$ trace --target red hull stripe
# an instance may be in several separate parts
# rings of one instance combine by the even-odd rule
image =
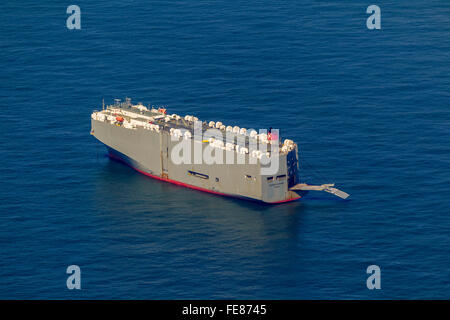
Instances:
[[[258,199],[254,199],[230,194],[222,193],[215,191],[195,186],[181,182],[176,180],[172,180],[167,178],[163,178],[159,176],[148,173],[137,168],[128,163],[118,156],[115,155],[110,152],[108,156],[123,163],[124,163],[140,173],[152,178],[162,181],[168,182],[176,185],[181,186],[192,189],[217,195],[236,198],[249,200],[256,201],[260,201],[264,203],[277,204],[289,202],[297,200],[301,198],[301,196],[295,198],[283,200],[275,202],[265,202]]]

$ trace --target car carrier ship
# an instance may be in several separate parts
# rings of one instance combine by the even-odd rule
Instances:
[[[348,197],[347,193],[334,188],[334,184],[325,184],[317,186],[309,185],[300,181],[298,151],[298,145],[288,138],[282,141],[269,133],[241,128],[237,126],[227,126],[219,121],[200,122],[196,117],[190,115],[180,116],[176,114],[168,115],[166,108],[147,107],[140,103],[133,105],[128,97],[123,103],[117,98],[114,104],[105,107],[104,102],[101,110],[91,113],[91,134],[106,146],[110,157],[126,164],[143,174],[156,179],[182,186],[214,194],[258,201],[272,204],[288,202],[300,199],[311,190],[326,191],[344,199]],[[189,159],[183,163],[174,160],[172,155],[180,140],[193,148],[200,148],[202,155],[207,147],[224,160],[211,163],[195,160],[192,152]],[[222,139],[215,137],[205,138],[202,134],[199,138],[195,133],[196,124],[204,131],[213,129],[227,137]],[[270,159],[278,160],[276,171],[269,174],[263,170]],[[238,159],[242,160],[229,163],[225,159]]]

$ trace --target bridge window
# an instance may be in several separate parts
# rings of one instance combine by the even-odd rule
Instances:
[[[277,180],[282,180],[286,179],[286,175],[285,174],[283,175],[279,175],[277,176]]]
[[[268,182],[273,181],[273,177],[267,177],[267,181],[270,181]]]

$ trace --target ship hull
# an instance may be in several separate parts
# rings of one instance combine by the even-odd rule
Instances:
[[[220,196],[235,198],[236,199],[250,201],[269,205],[285,203],[295,201],[300,199],[301,197],[284,200],[273,202],[268,203],[258,199],[255,199],[235,194],[228,194],[206,189],[192,185],[184,183],[180,181],[170,179],[151,174],[145,170],[145,168],[137,162],[116,150],[107,146],[108,156],[111,159],[126,165],[138,172],[150,178],[169,183],[179,186]]]
[[[297,167],[297,150],[293,151],[286,155],[280,156],[278,170],[273,174],[269,176],[261,174],[261,164],[258,162],[250,164],[248,155],[246,155],[245,164],[227,164],[224,160],[223,164],[216,164],[196,163],[193,155],[188,163],[174,163],[171,156],[176,150],[179,141],[172,141],[170,134],[166,131],[156,132],[141,128],[129,129],[109,123],[92,119],[91,124],[92,128],[91,133],[101,142],[107,146],[110,157],[120,161],[149,177],[192,189],[218,195],[273,204],[295,201],[301,198],[299,194],[289,190],[290,185],[297,182],[292,178],[291,170]],[[192,140],[192,150],[197,147],[205,148],[207,144]],[[224,158],[237,156],[234,151],[224,151]]]

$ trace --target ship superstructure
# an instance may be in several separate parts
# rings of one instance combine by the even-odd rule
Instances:
[[[192,115],[180,116],[176,114],[168,115],[166,109],[147,107],[140,103],[134,106],[128,97],[124,103],[116,99],[115,103],[91,114],[92,134],[107,147],[110,157],[121,161],[147,176],[179,185],[211,193],[271,203],[281,203],[299,199],[309,190],[324,190],[344,198],[348,195],[330,185],[310,186],[299,181],[298,145],[289,139],[279,140],[275,132],[249,130],[235,126],[228,126],[219,121],[200,121]]]

